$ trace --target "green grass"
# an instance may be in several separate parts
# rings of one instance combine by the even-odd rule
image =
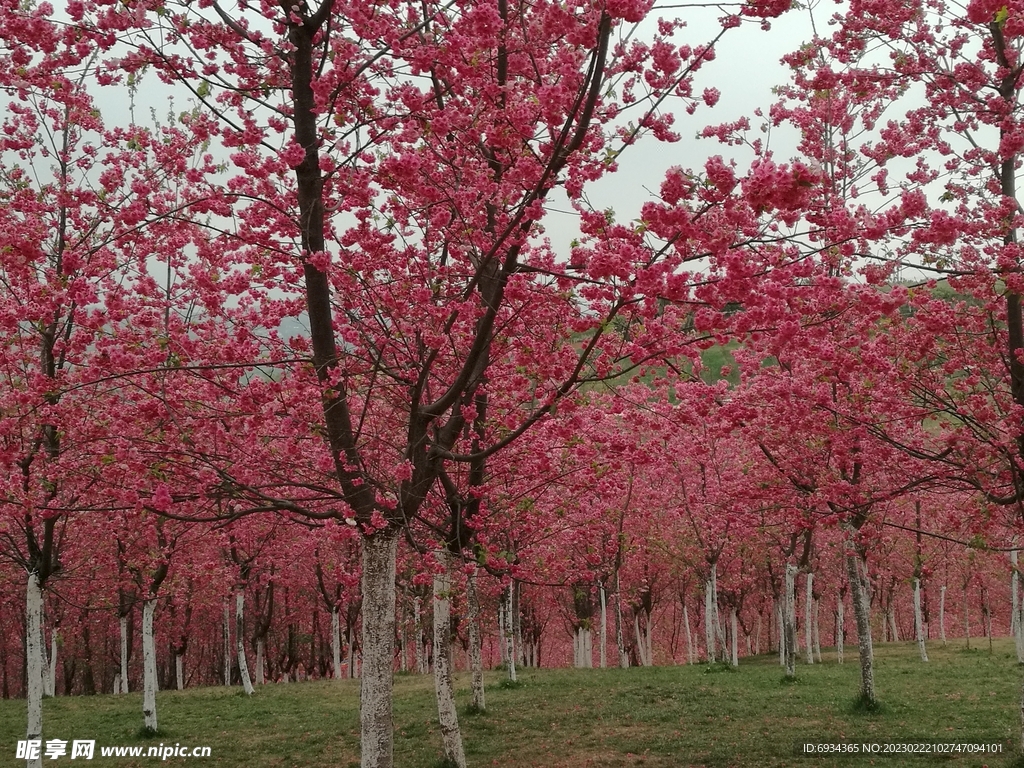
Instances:
[[[469,765],[559,768],[642,766],[884,766],[1009,766],[1017,756],[1009,753],[1020,726],[1020,671],[1008,641],[997,641],[994,651],[963,652],[962,640],[944,648],[931,644],[929,665],[918,661],[914,644],[884,645],[876,649],[876,683],[882,706],[873,712],[858,711],[856,704],[859,680],[855,647],[841,666],[826,652],[825,664],[798,667],[796,684],[784,684],[776,656],[744,660],[736,671],[700,666],[618,670],[520,670],[520,686],[504,687],[500,672],[487,673],[487,711],[468,716],[469,676],[460,675],[457,682],[461,720]],[[148,739],[138,735],[142,720],[140,695],[58,698],[44,701],[44,738],[97,739],[97,745],[131,746],[179,743],[212,747],[209,760],[170,758],[164,764],[231,767],[296,766],[358,766],[358,681],[322,682],[264,686],[250,699],[238,694],[238,689],[212,688],[158,694],[159,734]],[[442,763],[431,678],[401,675],[395,681],[395,764],[401,768],[434,768]],[[832,742],[844,739],[873,742],[963,740],[1004,743],[1003,757],[964,756],[953,759],[895,756],[836,758],[794,756],[797,742]],[[24,735],[24,701],[0,701],[0,766],[15,765],[15,742]],[[82,765],[153,766],[162,762],[154,758],[103,759],[98,755]],[[43,765],[79,765],[66,756]]]

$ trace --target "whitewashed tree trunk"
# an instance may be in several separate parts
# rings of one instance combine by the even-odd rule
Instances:
[[[264,685],[266,682],[266,665],[265,640],[263,637],[259,637],[256,642],[255,680],[255,684]]]
[[[785,579],[785,590],[783,608],[783,621],[784,625],[783,640],[785,648],[785,673],[787,677],[795,677],[795,660],[797,652],[796,643],[797,632],[796,623],[795,588],[795,582],[798,569],[795,564],[789,563],[786,568]]]
[[[738,667],[738,625],[737,612],[734,606],[730,611],[731,656],[731,663],[733,667]]]
[[[697,659],[696,654],[696,650],[694,646],[688,611],[684,603],[683,610],[683,619],[687,648],[687,656],[688,664],[695,664]]]
[[[143,712],[145,720],[145,729],[154,734],[158,729],[156,703],[156,694],[158,686],[157,675],[156,655],[153,624],[157,598],[151,597],[143,603],[142,634],[143,666]]]
[[[236,651],[241,681],[245,695],[252,695],[254,690],[249,673],[244,644],[244,592],[240,589],[235,592],[235,629]]]
[[[363,658],[360,698],[361,747],[361,768],[393,768],[393,725],[392,702],[393,680],[393,641],[395,630],[395,582],[398,532],[384,531],[363,539],[362,567],[362,635],[361,650]]]
[[[757,616],[754,637],[754,655],[760,655],[761,647],[762,617],[763,614],[759,611]]]
[[[898,627],[895,618],[895,608],[890,598],[890,602],[886,609],[886,617],[890,633],[890,639],[894,642],[899,642],[900,638],[899,637]]]
[[[42,732],[43,666],[43,599],[42,588],[37,572],[33,571],[28,576],[26,594],[26,656],[27,688],[26,692],[27,706],[27,740],[40,740]],[[28,768],[40,768],[42,764],[41,754],[37,759],[26,760]]]
[[[779,660],[780,666],[786,667],[786,655],[785,624],[784,611],[781,603],[776,600],[775,607],[775,611],[778,628],[778,636],[779,640],[778,644]]]
[[[845,607],[841,594],[840,596],[836,611],[836,638],[837,660],[840,665],[844,662],[845,628]]]
[[[128,626],[127,616],[122,616],[119,618],[120,636],[120,675],[119,679],[120,687],[115,693],[128,693],[128,649],[129,645]]]
[[[475,567],[467,576],[467,604],[468,612],[469,655],[472,683],[472,705],[477,711],[481,712],[485,710],[485,691],[483,675],[482,642],[480,627],[480,606],[476,580],[476,572]]]
[[[58,633],[54,629],[51,634],[50,651],[48,662],[48,666],[45,678],[45,695],[53,698],[56,694],[56,676],[58,645]]]
[[[1019,617],[1018,613],[1019,597],[1019,585],[1018,554],[1018,550],[1011,550],[1010,554],[1011,570],[1011,635],[1017,638],[1019,627]],[[1018,662],[1022,661],[1018,657]]]
[[[866,586],[860,572],[859,556],[852,552],[847,555],[847,567],[857,627],[861,678],[861,693],[866,703],[873,706],[877,700],[874,686],[873,671],[873,651],[870,627],[870,605]]]
[[[806,663],[810,665],[814,663],[813,636],[813,573],[806,573],[804,624],[805,626],[805,657]]]
[[[434,680],[439,722],[445,759],[449,764],[458,768],[466,768],[466,761],[456,708],[450,663],[451,643],[451,628],[450,605],[451,582],[450,569],[447,552],[440,550],[434,553],[440,565],[440,571],[433,576],[433,624]]]
[[[964,584],[963,603],[964,609],[963,613],[965,634],[968,649],[970,647],[970,641],[971,637],[970,630],[970,611],[968,589],[968,585]]]
[[[644,639],[641,634],[638,614],[634,611],[634,629],[637,646],[637,652],[641,666],[645,667],[650,666],[650,662],[647,656],[647,648]]]
[[[176,683],[177,690],[184,690],[184,677],[183,654],[175,652],[174,656]]]
[[[347,655],[348,675],[349,679],[354,679],[357,677],[354,636],[353,630],[350,628],[347,634]],[[422,655],[422,645],[419,646]]]
[[[945,601],[947,586],[943,585],[940,589],[939,621],[940,639],[944,647],[946,645],[945,622]]]
[[[705,637],[707,656],[707,661],[712,664],[717,660],[716,629],[717,623],[716,566],[712,565],[710,570],[709,577],[705,582]]]
[[[814,652],[817,663],[822,663],[820,634],[819,613],[820,599],[815,599],[813,603],[812,619],[813,623],[813,632]]]
[[[513,682],[517,682],[516,660],[515,637],[513,614],[513,590],[511,585],[505,591],[504,595],[506,619],[505,620],[505,633],[506,653],[509,676],[509,680]]]
[[[230,638],[230,608],[226,599],[223,605],[223,643],[224,659],[223,680],[225,686],[231,686],[231,658],[232,656]]]
[[[331,640],[332,662],[333,679],[337,680],[341,680],[341,639],[339,610],[336,605],[331,607]]]
[[[413,606],[414,606],[415,644],[415,655],[416,669],[418,674],[425,674],[427,670],[426,660],[424,650],[424,635],[422,623],[421,604],[421,600],[417,595],[414,599]]]
[[[928,662],[928,658],[925,640],[925,636],[923,616],[921,600],[921,588],[920,579],[915,577],[913,581],[913,601],[915,624],[915,631],[920,657],[923,662]]]
[[[607,617],[606,594],[603,585],[599,585],[600,609],[600,634],[599,638],[600,666],[602,669],[607,667],[607,660],[606,656],[607,646]]]
[[[616,573],[615,606],[615,620],[617,651],[619,658],[619,666],[623,669],[628,668],[629,664],[629,659],[625,649],[624,639],[622,629],[621,597],[619,589],[618,575]]]
[[[504,601],[504,596],[499,600],[498,611],[498,634],[500,639],[499,643],[500,661],[501,665],[506,665],[508,660],[507,657],[507,645],[505,641],[506,633],[506,613]],[[577,654],[576,659],[579,659]]]

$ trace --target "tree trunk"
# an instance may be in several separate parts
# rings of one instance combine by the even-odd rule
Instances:
[[[340,620],[339,611],[336,605],[331,607],[331,644],[333,680],[341,680],[341,653]]]
[[[717,660],[716,629],[718,624],[717,609],[716,565],[711,565],[709,576],[705,583],[705,637],[707,653],[707,660],[710,664]]]
[[[855,553],[849,553],[847,557],[847,567],[857,627],[860,665],[861,671],[861,694],[867,706],[874,706],[877,701],[873,677],[873,652],[870,625],[870,606],[865,583],[860,573],[859,556]]]
[[[225,686],[231,686],[231,656],[230,631],[230,609],[226,600],[223,606],[223,648],[224,656],[223,681]]]
[[[127,615],[123,615],[119,617],[120,636],[120,667],[119,690],[115,690],[115,693],[128,693],[128,657],[129,637]]]
[[[647,646],[640,629],[638,613],[634,612],[634,629],[637,646],[637,651],[640,663],[643,667],[651,666],[650,661],[647,655]]]
[[[413,602],[414,608],[415,642],[415,652],[416,670],[418,674],[425,674],[427,670],[424,649],[424,635],[422,626],[421,599],[417,595]]]
[[[837,604],[836,617],[836,638],[837,660],[839,664],[843,664],[844,658],[845,628],[845,608],[842,596],[841,594]]]
[[[733,667],[738,667],[738,621],[736,608],[732,607],[730,611],[731,656],[731,663]]]
[[[176,683],[177,690],[184,690],[184,679],[183,654],[176,652],[173,654],[174,656]]]
[[[686,606],[684,603],[683,610],[683,618],[687,647],[687,656],[688,664],[696,664],[696,650],[694,647],[688,611]]]
[[[626,669],[629,665],[629,660],[625,650],[624,639],[622,629],[621,596],[619,589],[618,573],[616,571],[615,578],[615,623],[617,650],[619,658],[619,668]]]
[[[913,601],[915,624],[915,631],[920,657],[923,662],[928,662],[928,658],[926,646],[921,598],[921,586],[920,579],[915,577],[913,581]]]
[[[600,668],[607,668],[606,650],[607,640],[607,625],[606,594],[603,585],[599,585],[600,609],[600,634],[599,639],[600,649]]]
[[[42,630],[43,612],[43,600],[42,587],[37,571],[32,571],[28,576],[26,595],[26,663],[27,675],[26,688],[27,710],[27,740],[40,740],[42,732],[43,666]],[[27,764],[28,768],[41,768],[42,760],[41,754],[35,759],[28,759]]]
[[[509,680],[513,682],[517,682],[515,638],[514,623],[512,614],[513,610],[513,592],[511,584],[503,593],[503,602],[505,614],[504,628],[505,655],[508,666]]]
[[[467,602],[469,646],[469,655],[472,683],[472,706],[479,712],[483,712],[485,708],[485,691],[483,675],[482,642],[480,627],[480,607],[476,581],[476,573],[475,568],[467,575]]]
[[[786,667],[786,642],[785,638],[786,632],[786,628],[783,605],[777,600],[775,606],[775,611],[778,627],[778,635],[779,639],[778,644],[779,660],[780,666]]]
[[[814,663],[813,640],[813,573],[806,573],[805,600],[805,614],[804,618],[805,626],[805,657],[806,663],[810,665]]]
[[[143,661],[143,710],[145,721],[145,729],[151,733],[156,733],[158,729],[156,703],[156,692],[158,687],[156,657],[153,623],[156,604],[156,597],[151,597],[143,603],[142,639]]]
[[[450,601],[451,585],[450,567],[446,552],[442,550],[435,553],[441,567],[441,571],[435,574],[433,582],[433,624],[434,680],[440,728],[446,763],[457,768],[466,768],[466,761],[455,703],[450,658],[452,638],[451,633]]]
[[[940,589],[939,623],[940,639],[944,647],[946,645],[945,624],[945,615],[944,611],[947,586],[943,585]]]
[[[785,648],[785,675],[790,678],[795,677],[795,660],[797,651],[796,644],[797,630],[796,626],[795,583],[798,567],[793,564],[787,564],[785,576],[785,590],[783,608],[783,622],[784,626],[783,641]]]
[[[255,681],[255,684],[264,685],[266,681],[266,666],[265,639],[261,636],[256,641]]]
[[[244,644],[244,592],[240,589],[235,592],[235,629],[236,651],[241,682],[246,695],[252,695],[254,690],[249,673]]]
[[[385,530],[363,538],[362,573],[362,642],[363,666],[361,675],[360,710],[361,736],[361,768],[393,768],[393,727],[392,704],[393,676],[393,641],[395,630],[395,577],[398,534],[392,530]]]
[[[45,682],[45,695],[52,697],[56,696],[56,677],[58,646],[58,634],[56,630],[52,630],[51,635],[50,652]]]

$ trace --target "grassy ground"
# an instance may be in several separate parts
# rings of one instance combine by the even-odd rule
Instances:
[[[518,687],[505,686],[499,672],[488,673],[487,713],[468,714],[468,676],[459,675],[460,716],[470,765],[558,768],[703,765],[708,766],[926,766],[945,761],[956,766],[1009,766],[1020,725],[1020,672],[1008,641],[997,641],[994,651],[965,649],[959,640],[943,648],[932,646],[930,664],[921,664],[911,643],[876,648],[876,684],[884,705],[880,713],[857,713],[853,705],[859,679],[854,648],[842,666],[827,652],[824,665],[799,666],[797,683],[783,683],[776,657],[742,660],[739,670],[707,666],[636,669],[524,671]],[[358,766],[358,681],[320,682],[265,686],[248,699],[235,687],[161,692],[157,698],[161,732],[150,740],[138,734],[142,720],[140,695],[57,698],[44,702],[44,738],[96,739],[98,746],[182,744],[212,747],[210,759],[169,758],[166,763],[240,768],[254,766]],[[440,749],[430,678],[398,675],[395,688],[396,764],[400,768],[438,768]],[[833,742],[843,739],[860,742],[965,740],[1003,743],[1003,756],[942,758],[895,756],[832,758],[795,756],[798,742]],[[0,766],[15,765],[15,743],[24,733],[24,701],[0,701]],[[95,759],[82,765],[153,766],[158,758],[100,758],[98,747]],[[66,756],[43,765],[78,764]]]

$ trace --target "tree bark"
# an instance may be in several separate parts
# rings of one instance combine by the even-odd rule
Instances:
[[[688,611],[686,606],[684,603],[683,610],[683,618],[687,647],[687,656],[688,664],[696,664],[696,650],[694,647]]]
[[[266,681],[266,664],[265,641],[264,637],[259,637],[256,641],[255,681],[255,684],[264,685]]]
[[[913,601],[915,624],[915,631],[920,657],[923,662],[928,662],[928,658],[925,640],[924,624],[923,619],[921,599],[921,584],[919,578],[914,578],[913,583]]]
[[[333,680],[341,680],[341,654],[340,621],[339,611],[336,605],[331,607],[331,643]]]
[[[844,658],[845,628],[845,607],[841,594],[837,604],[836,617],[836,638],[837,660],[839,664],[843,664]]]
[[[470,665],[472,682],[472,705],[478,712],[483,712],[486,707],[483,675],[482,642],[480,627],[480,607],[476,581],[476,573],[475,568],[467,575],[467,603]]]
[[[58,633],[55,628],[51,633],[50,652],[45,682],[45,695],[53,698],[56,694],[56,677],[58,646]]]
[[[184,677],[183,654],[175,652],[174,655],[175,668],[176,684],[177,690],[184,690]]]
[[[361,737],[361,768],[393,768],[393,727],[392,704],[393,676],[393,647],[395,627],[395,581],[398,532],[393,530],[385,530],[363,538],[362,572],[362,641],[363,667],[361,676],[360,709]]]
[[[940,639],[944,647],[946,645],[945,624],[945,615],[944,611],[945,607],[945,601],[947,586],[943,585],[940,589],[939,623],[940,635]]]
[[[115,693],[128,693],[128,658],[129,636],[127,615],[121,615],[119,618],[120,636],[120,667],[119,690],[115,690]]]
[[[606,593],[603,585],[599,585],[600,609],[600,637],[599,635],[600,667],[603,669],[607,667],[606,649],[607,643],[607,626]]]
[[[705,637],[707,653],[707,659],[709,663],[714,663],[717,658],[716,631],[718,623],[717,608],[716,564],[711,564],[709,576],[705,582]]]
[[[226,599],[223,606],[223,656],[224,660],[223,681],[225,686],[231,686],[231,658],[230,627],[230,609]]]
[[[241,682],[246,695],[252,695],[254,690],[249,673],[244,644],[244,592],[240,589],[235,592],[235,629],[236,651]]]
[[[426,661],[424,651],[424,635],[422,625],[421,600],[418,596],[414,598],[414,613],[415,653],[416,669],[418,674],[425,674],[427,670]]]
[[[156,656],[153,625],[156,602],[156,598],[152,597],[143,602],[142,639],[143,661],[143,711],[146,730],[152,733],[156,733],[158,729],[156,703],[156,693],[158,686],[157,677]]]
[[[27,675],[26,688],[27,710],[27,740],[40,740],[42,732],[43,668],[42,653],[42,636],[43,602],[42,586],[37,571],[32,571],[28,576],[26,595],[26,661]],[[27,761],[28,768],[41,768],[42,761],[41,756]]]
[[[805,660],[808,665],[814,664],[813,639],[813,573],[806,573],[804,623],[805,621]]]
[[[870,606],[865,583],[860,571],[859,555],[852,552],[847,555],[847,567],[857,627],[861,678],[861,694],[867,706],[873,706],[877,701],[873,676],[873,651],[870,627]]]
[[[517,682],[515,640],[515,636],[512,613],[513,607],[513,601],[512,588],[511,585],[503,592],[503,603],[505,615],[504,626],[504,631],[505,653],[508,666],[509,680],[513,682]]]
[[[785,650],[785,675],[790,678],[795,677],[796,639],[797,635],[796,624],[795,589],[795,582],[798,568],[795,564],[789,563],[786,568],[785,579],[785,589],[783,609],[783,622],[784,630],[783,634]]]
[[[435,553],[442,569],[433,578],[433,624],[434,680],[439,722],[445,758],[449,765],[459,768],[467,768],[461,732],[458,721],[450,663],[451,646],[452,642],[450,608],[451,578],[447,553],[443,549]]]
[[[731,656],[731,663],[733,667],[738,667],[738,621],[736,608],[732,607],[730,611]]]

